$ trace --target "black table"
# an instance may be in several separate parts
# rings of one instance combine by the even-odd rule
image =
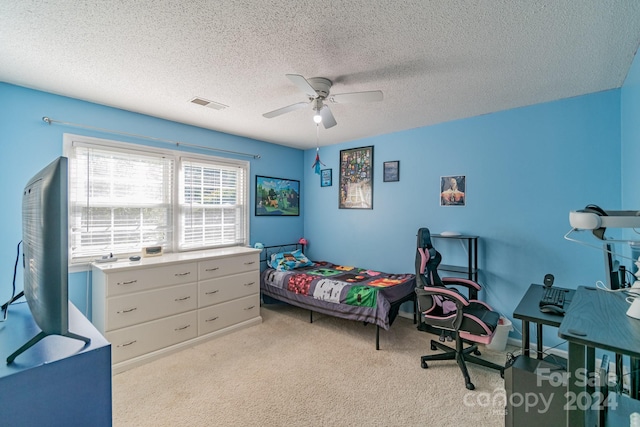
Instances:
[[[617,408],[610,408],[606,417],[606,425],[628,425],[630,411],[640,411],[640,404],[637,400],[639,383],[638,370],[640,355],[640,320],[625,315],[630,303],[625,301],[626,295],[621,292],[615,292],[579,286],[560,326],[558,335],[568,341],[568,367],[567,371],[569,375],[568,398],[579,397],[588,397],[594,390],[584,378],[584,373],[595,373],[595,347],[631,357],[631,366],[630,397],[616,394],[619,404]],[[583,410],[577,409],[567,411],[567,426],[587,425],[587,420],[592,419],[589,409]],[[600,409],[597,404],[595,409]]]
[[[555,327],[559,327],[563,321],[564,316],[540,312],[539,302],[543,295],[544,291],[544,286],[532,283],[513,313],[513,317],[522,321],[522,351],[524,356],[529,356],[530,352],[530,322],[535,323],[537,328],[536,349],[538,359],[543,359],[543,325]],[[565,312],[571,304],[575,291],[571,289],[557,288],[565,290]]]

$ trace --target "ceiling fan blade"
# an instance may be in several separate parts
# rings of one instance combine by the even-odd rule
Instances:
[[[320,111],[320,114],[322,118],[322,123],[325,128],[326,129],[330,128],[336,125],[337,123],[333,115],[328,106],[325,105]]]
[[[316,98],[317,94],[315,90],[307,80],[303,76],[295,74],[286,74],[290,81],[295,84],[298,88],[311,97]]]
[[[370,102],[383,101],[383,95],[382,91],[376,91],[356,92],[331,95],[329,97],[329,101],[336,103],[353,103]]]
[[[266,118],[273,118],[289,112],[297,110],[305,107],[310,103],[308,102],[301,102],[294,104],[262,114]]]

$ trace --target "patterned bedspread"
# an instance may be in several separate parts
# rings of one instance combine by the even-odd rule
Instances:
[[[376,324],[385,329],[389,328],[397,313],[397,305],[394,313],[389,313],[393,303],[406,300],[414,294],[415,276],[411,274],[392,274],[349,266],[338,265],[327,262],[315,262],[314,265],[289,271],[279,271],[269,268],[263,271],[261,278],[261,289],[264,294],[287,303],[334,316]]]

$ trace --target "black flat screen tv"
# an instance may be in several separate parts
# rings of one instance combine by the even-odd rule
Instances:
[[[68,323],[68,158],[59,157],[32,177],[25,186],[22,201],[22,228],[24,295],[34,319],[41,332],[26,343],[7,358],[7,363],[12,363],[15,358],[45,337],[51,335],[59,335],[81,340],[88,344],[91,339],[69,332]]]

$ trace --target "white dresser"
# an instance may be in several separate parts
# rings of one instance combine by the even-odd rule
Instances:
[[[110,263],[93,263],[92,268],[92,322],[112,345],[112,366],[114,374],[212,338],[260,323],[259,249],[234,247],[220,249],[163,255],[134,261],[127,260]]]

